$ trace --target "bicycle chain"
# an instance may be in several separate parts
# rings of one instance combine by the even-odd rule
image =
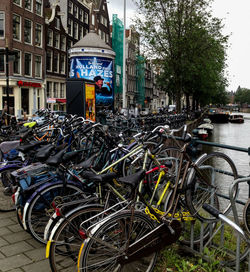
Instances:
[[[187,212],[184,211],[179,213],[180,212],[175,213],[173,217],[179,221],[189,221],[196,220],[189,214],[191,213],[187,211]],[[158,222],[159,223],[160,223],[154,214],[151,213],[148,207],[145,208],[145,213],[153,220]],[[156,213],[162,216],[166,213],[164,212],[163,212],[154,207],[152,207]],[[172,217],[172,214],[170,213],[168,213],[167,217]]]

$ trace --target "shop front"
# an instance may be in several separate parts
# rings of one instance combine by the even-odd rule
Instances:
[[[45,107],[44,94],[44,88],[42,82],[28,81],[21,80],[17,80],[9,79],[9,101],[10,113],[20,118],[24,116],[24,115],[31,116],[39,109]],[[7,101],[7,95],[6,80],[0,80],[0,97],[3,97],[0,100],[0,109],[3,109],[5,101]]]

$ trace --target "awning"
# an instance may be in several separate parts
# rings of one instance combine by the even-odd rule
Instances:
[[[59,103],[66,103],[66,99],[62,99],[64,98],[60,99],[56,99],[56,102]]]

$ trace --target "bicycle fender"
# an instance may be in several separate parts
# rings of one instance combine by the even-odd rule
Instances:
[[[66,214],[64,217],[60,218],[51,231],[50,232],[48,241],[49,240],[53,240],[54,235],[57,229],[60,225],[62,223],[69,217],[74,213],[83,208],[82,206],[78,206],[80,207],[75,208]],[[88,205],[84,205],[84,209],[86,208],[97,207],[103,208],[103,206],[99,204],[93,205],[94,204],[90,204]],[[48,234],[47,235],[48,237]]]
[[[27,217],[28,211],[33,200],[40,192],[46,188],[50,187],[50,186],[58,184],[62,184],[64,182],[60,180],[59,180],[55,182],[51,182],[44,184],[35,191],[26,202],[24,207],[23,216],[23,225],[25,230],[27,230]],[[72,181],[67,181],[67,184],[79,185],[80,184]]]

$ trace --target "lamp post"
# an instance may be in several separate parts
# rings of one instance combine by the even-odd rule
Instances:
[[[124,24],[123,41],[123,108],[125,108],[127,107],[126,98],[126,0],[124,0]]]
[[[6,38],[6,45],[5,49],[0,49],[0,54],[1,54],[5,55],[6,61],[6,66],[5,64],[6,70],[6,87],[7,103],[7,123],[9,126],[9,112],[10,114],[9,107],[9,101],[10,103],[9,94],[9,60],[10,62],[9,56],[15,56],[16,54],[16,52],[9,50],[8,46],[8,42]],[[10,60],[14,60],[13,58]]]

